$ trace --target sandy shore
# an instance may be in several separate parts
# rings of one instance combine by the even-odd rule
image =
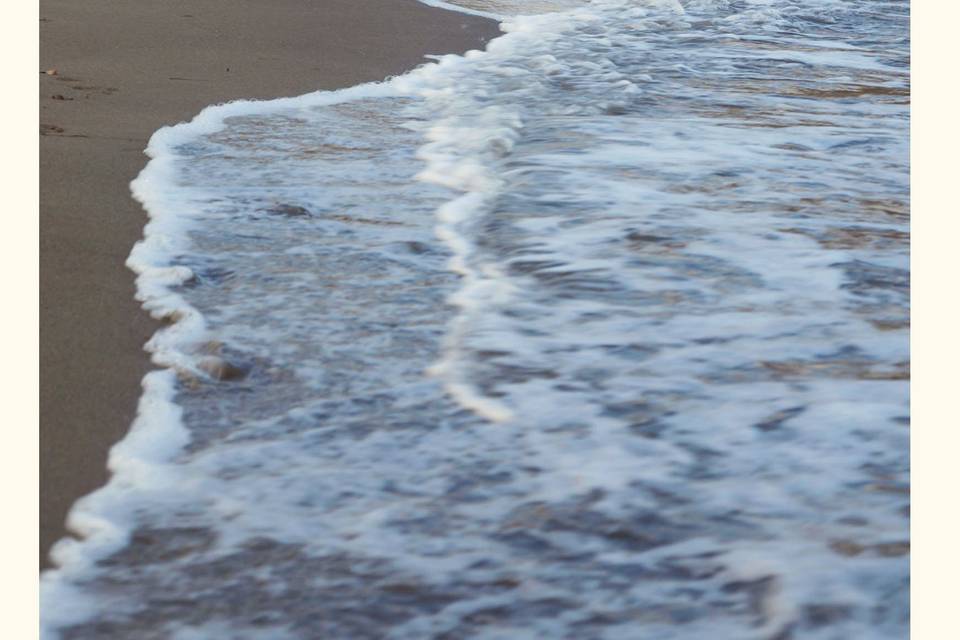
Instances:
[[[144,146],[155,129],[190,118],[208,104],[242,98],[269,98],[348,86],[404,72],[424,61],[423,54],[458,52],[477,47],[499,33],[494,22],[430,8],[411,0],[127,0],[118,3],[105,0],[40,0],[41,71],[56,68],[56,75],[40,75],[40,565],[47,566],[48,547],[65,533],[64,518],[73,501],[104,483],[107,449],[125,434],[134,416],[142,376],[150,367],[142,346],[157,327],[134,301],[133,274],[123,266],[131,247],[140,237],[146,216],[130,196],[128,184],[145,165]]]

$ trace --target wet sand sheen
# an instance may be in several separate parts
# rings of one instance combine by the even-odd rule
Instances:
[[[119,5],[102,0],[75,3],[64,0],[42,0],[40,8],[41,70],[56,69],[55,75],[40,75],[40,366],[40,567],[49,566],[48,547],[66,533],[62,523],[73,501],[104,483],[108,448],[124,435],[134,415],[141,378],[150,366],[141,347],[157,327],[133,300],[133,275],[123,264],[134,242],[140,238],[146,216],[129,195],[129,183],[145,165],[144,146],[158,127],[188,119],[208,104],[243,98],[267,98],[344,87],[401,73],[424,61],[422,55],[475,49],[499,33],[492,21],[426,7],[412,0],[211,0],[202,4],[181,0],[161,3],[132,0]]]

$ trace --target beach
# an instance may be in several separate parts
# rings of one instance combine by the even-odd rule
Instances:
[[[40,7],[40,448],[40,568],[47,567],[49,546],[66,534],[63,522],[72,503],[107,481],[106,460],[110,446],[124,436],[135,414],[141,378],[151,367],[142,346],[158,327],[134,300],[134,274],[123,265],[134,243],[140,238],[147,218],[128,188],[146,162],[143,150],[154,130],[189,119],[208,105],[243,98],[264,99],[345,87],[402,73],[424,62],[424,54],[457,53],[479,47],[499,33],[495,22],[424,6],[412,0],[310,0],[129,2],[42,0]]]
[[[46,47],[41,62],[43,169],[45,507],[61,499],[72,534],[53,546],[40,580],[41,638],[363,638],[584,637],[610,639],[906,637],[910,619],[910,8],[907,2],[680,0],[481,0],[497,26],[407,3],[316,4],[149,6],[123,17],[111,7],[43,14]],[[473,12],[480,0],[451,0]]]

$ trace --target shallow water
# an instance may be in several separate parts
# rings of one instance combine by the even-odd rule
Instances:
[[[632,0],[508,19],[487,52],[448,57],[387,84],[211,112],[201,122],[154,138],[152,164],[134,187],[155,220],[131,260],[147,307],[173,324],[151,344],[157,361],[174,368],[150,378],[135,433],[111,455],[115,482],[77,505],[72,522],[91,539],[56,549],[62,570],[44,576],[45,630],[66,638],[861,638],[907,636],[909,488],[908,19],[905,1],[644,2]]]

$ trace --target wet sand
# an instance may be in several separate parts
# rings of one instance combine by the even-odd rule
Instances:
[[[338,88],[399,74],[425,61],[422,55],[457,52],[479,47],[499,33],[494,22],[428,7],[411,0],[173,0],[169,1],[41,0],[40,11],[40,567],[47,567],[49,546],[63,535],[66,512],[76,499],[102,485],[107,478],[106,457],[110,446],[124,435],[134,417],[141,379],[150,366],[142,346],[157,326],[134,302],[133,274],[123,265],[134,242],[140,238],[146,215],[130,196],[128,184],[145,165],[144,146],[156,128],[189,119],[208,104],[243,98],[268,98]]]

